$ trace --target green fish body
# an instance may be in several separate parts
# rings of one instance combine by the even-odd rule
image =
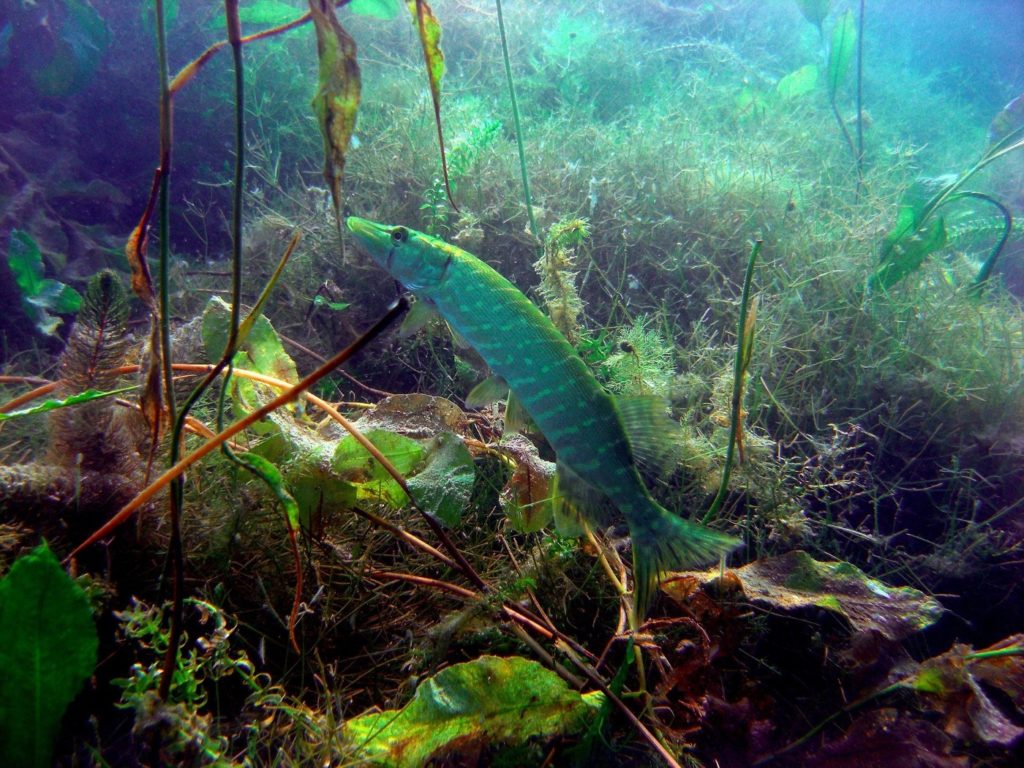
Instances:
[[[556,452],[559,489],[584,516],[594,519],[600,507],[616,507],[626,519],[632,536],[637,615],[644,616],[660,572],[673,567],[687,567],[711,561],[738,545],[735,539],[673,515],[652,499],[638,472],[636,458],[644,452],[643,446],[631,446],[626,423],[650,410],[650,398],[621,404],[606,393],[577,353],[550,321],[521,291],[487,264],[456,246],[404,227],[386,226],[356,217],[347,218],[347,228],[368,254],[418,297],[432,305],[506,383]]]

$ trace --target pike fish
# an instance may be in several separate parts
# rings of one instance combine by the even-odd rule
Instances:
[[[348,217],[347,228],[364,251],[421,300],[433,306],[502,379],[556,452],[556,492],[587,520],[600,523],[611,508],[621,512],[631,532],[637,618],[644,618],[660,574],[669,568],[689,567],[715,560],[738,544],[738,540],[670,513],[652,498],[638,471],[638,463],[663,456],[673,423],[665,412],[664,402],[656,397],[613,398],[600,385],[578,354],[549,319],[512,283],[475,256],[455,246],[403,226],[387,226],[357,217]]]

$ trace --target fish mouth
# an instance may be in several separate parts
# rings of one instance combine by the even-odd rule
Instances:
[[[389,234],[383,226],[369,220],[354,216],[348,216],[345,221],[346,227],[353,236],[367,247],[378,247],[389,239]]]

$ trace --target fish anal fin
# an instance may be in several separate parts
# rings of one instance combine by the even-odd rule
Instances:
[[[680,427],[670,416],[666,401],[659,396],[646,395],[642,396],[624,396],[616,398],[615,402],[636,463],[646,471],[663,472],[672,468],[679,460],[681,454]]]
[[[509,387],[502,377],[495,375],[485,379],[475,386],[467,395],[465,399],[466,406],[470,408],[480,408],[504,399],[509,396]]]
[[[581,518],[597,527],[602,527],[609,524],[615,510],[614,504],[604,492],[589,483],[560,462],[556,467],[553,489],[555,520],[560,532],[569,535],[565,529],[574,528],[572,535],[580,535],[584,532],[579,522]]]

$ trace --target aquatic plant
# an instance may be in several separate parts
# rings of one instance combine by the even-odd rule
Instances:
[[[583,307],[575,285],[577,274],[577,251],[589,235],[587,219],[565,217],[551,226],[544,241],[543,255],[534,263],[534,270],[542,277],[538,290],[548,315],[555,326],[571,344],[578,339],[581,328],[580,317]]]
[[[867,292],[885,291],[918,269],[929,255],[942,248],[947,243],[947,232],[944,218],[937,213],[943,206],[965,199],[977,199],[995,205],[1004,216],[1004,230],[1000,240],[976,276],[974,284],[979,287],[987,280],[1012,229],[1012,217],[1008,209],[993,198],[980,192],[962,190],[963,185],[989,164],[1018,149],[1024,148],[1024,126],[1019,126],[992,141],[979,159],[969,168],[931,193],[927,186],[920,184],[906,192],[898,207],[896,223],[886,234],[879,251],[879,263],[867,280]]]
[[[50,314],[73,314],[80,308],[82,297],[75,289],[57,280],[45,278],[42,255],[37,244],[26,232],[15,230],[10,233],[8,244],[7,265],[20,293],[22,310],[38,332],[48,336],[54,336],[63,320]]]

